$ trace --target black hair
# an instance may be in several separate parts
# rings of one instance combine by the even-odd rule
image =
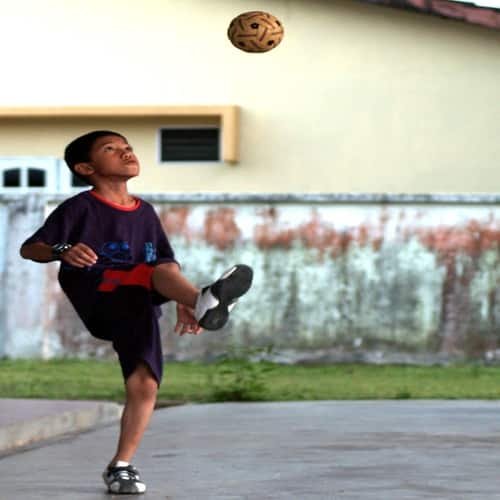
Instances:
[[[120,137],[127,142],[128,141],[122,134],[107,130],[96,130],[83,135],[75,139],[66,146],[64,154],[64,159],[69,168],[74,175],[87,184],[92,185],[87,176],[80,175],[75,171],[74,166],[79,163],[89,162],[91,160],[90,156],[90,152],[96,140],[105,136],[115,136]]]

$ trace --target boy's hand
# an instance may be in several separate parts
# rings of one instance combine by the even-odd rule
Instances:
[[[92,249],[88,246],[83,243],[77,243],[68,250],[65,251],[61,254],[60,259],[65,262],[73,266],[81,268],[94,265],[97,261],[98,257]]]
[[[174,331],[182,336],[186,333],[190,333],[196,335],[200,334],[203,330],[199,325],[196,320],[194,316],[194,309],[184,305],[177,303],[177,322]]]

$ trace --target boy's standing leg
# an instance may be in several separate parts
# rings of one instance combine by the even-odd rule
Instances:
[[[128,378],[125,383],[126,391],[126,402],[121,421],[120,437],[116,454],[112,460],[111,464],[118,460],[130,462],[136,451],[153,412],[156,401],[158,386],[157,382],[149,367],[145,363],[140,362],[134,372]]]
[[[121,420],[119,441],[116,453],[102,476],[111,493],[143,493],[146,488],[144,484],[140,479],[138,471],[129,464],[139,445],[154,410],[158,387],[157,382],[149,367],[142,361],[127,379],[125,384],[126,390],[126,401]]]

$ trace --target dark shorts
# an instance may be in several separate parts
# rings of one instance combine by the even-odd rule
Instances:
[[[111,341],[118,356],[122,371],[125,380],[131,375],[140,362],[144,362],[149,366],[159,385],[162,379],[163,371],[163,360],[159,324],[158,320],[161,314],[159,305],[167,300],[152,289],[151,278],[154,266],[145,264],[141,264],[126,270],[107,270],[103,272],[92,302],[92,307],[82,319],[92,335],[100,339]]]

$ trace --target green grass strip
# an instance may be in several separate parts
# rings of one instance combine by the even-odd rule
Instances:
[[[326,365],[281,365],[264,362],[256,363],[231,361],[217,364],[207,364],[190,362],[166,364],[163,382],[158,397],[160,403],[169,401],[198,402],[234,400],[286,401],[309,400],[411,399],[500,399],[500,367],[472,365],[430,366],[344,364]],[[31,360],[0,360],[0,398],[32,398],[124,401],[124,387],[118,362],[108,361],[60,359],[51,361]]]

